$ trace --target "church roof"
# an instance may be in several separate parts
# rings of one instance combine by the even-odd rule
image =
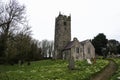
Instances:
[[[85,41],[81,41],[80,44],[83,45],[90,41],[91,40],[83,40]]]
[[[64,50],[70,49],[70,48],[74,46],[74,41],[69,42],[65,47]]]
[[[67,50],[73,47],[74,45],[74,41],[78,39],[76,39],[72,41],[67,44],[63,50]],[[91,41],[89,40],[85,40],[81,42],[78,43],[81,44],[83,46],[87,43]]]

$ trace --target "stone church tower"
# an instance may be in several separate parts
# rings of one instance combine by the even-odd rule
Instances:
[[[71,41],[71,16],[62,15],[60,12],[58,16],[55,20],[55,29],[54,44],[54,53],[53,58],[56,59],[62,59],[63,58],[63,54],[62,51],[67,44]]]

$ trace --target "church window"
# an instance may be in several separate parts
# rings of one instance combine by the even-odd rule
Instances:
[[[81,54],[83,50],[82,49],[81,47],[80,50]]]
[[[79,53],[79,48],[77,46],[76,51],[76,53]]]
[[[90,53],[90,48],[88,48],[88,53]]]

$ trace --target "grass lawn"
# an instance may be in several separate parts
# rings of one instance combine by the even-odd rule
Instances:
[[[0,65],[0,80],[89,80],[89,79],[93,73],[97,72],[104,68],[108,63],[108,61],[107,60],[103,60],[101,59],[96,61],[96,64],[95,64],[90,65],[89,63],[88,65],[86,60],[82,61],[76,61],[76,70],[70,70],[67,68],[68,64],[68,62],[63,60],[44,60],[32,62],[30,66],[28,66],[25,64],[22,66],[16,65],[12,66],[4,65]]]
[[[120,58],[115,58],[117,59],[113,59],[117,64],[118,68],[114,75],[112,76],[110,80],[116,80],[120,80]],[[119,79],[118,78],[119,76]]]

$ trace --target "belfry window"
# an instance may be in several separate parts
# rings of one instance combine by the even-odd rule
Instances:
[[[68,25],[66,24],[68,23],[64,22],[64,26]]]

